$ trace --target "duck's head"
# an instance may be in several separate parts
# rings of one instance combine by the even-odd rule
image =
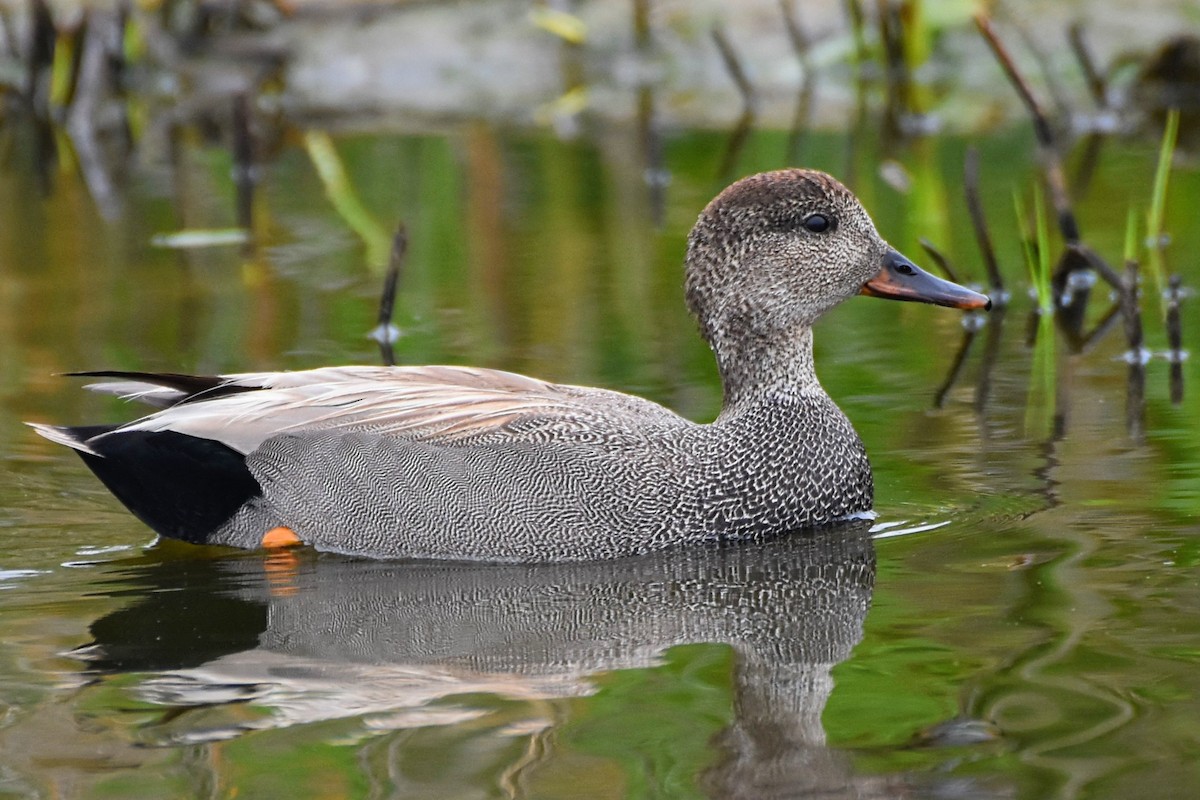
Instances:
[[[988,297],[925,273],[881,238],[860,202],[846,187],[824,172],[791,168],[744,178],[722,191],[702,212],[688,239],[686,290],[688,304],[709,343],[720,352],[722,344],[776,339],[812,325],[821,314],[857,293],[966,309],[990,308]]]

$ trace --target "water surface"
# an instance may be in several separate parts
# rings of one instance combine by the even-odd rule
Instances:
[[[1058,337],[1048,384],[1026,337],[1030,307],[1010,197],[1029,188],[1035,166],[1023,127],[981,137],[983,187],[1015,303],[977,333],[956,383],[943,387],[966,330],[959,312],[857,297],[828,316],[817,329],[818,373],[863,436],[876,472],[878,520],[864,526],[736,548],[674,552],[607,564],[513,567],[368,562],[300,552],[275,557],[155,543],[70,453],[38,438],[19,423],[124,420],[136,409],[85,393],[58,372],[95,368],[220,372],[378,362],[371,340],[382,266],[330,204],[302,147],[287,142],[269,156],[256,205],[255,246],[175,250],[151,247],[154,234],[234,223],[226,149],[184,136],[170,158],[144,152],[130,169],[121,216],[105,222],[76,174],[59,169],[48,194],[40,191],[27,135],[9,127],[13,155],[0,175],[0,733],[0,791],[7,796],[124,797],[673,797],[793,795],[995,797],[1187,797],[1200,785],[1200,488],[1200,430],[1194,417],[1195,362],[1184,363],[1188,398],[1171,405],[1164,359],[1149,362],[1144,438],[1127,430],[1125,345],[1119,326],[1079,354]],[[701,207],[723,184],[724,134],[678,130],[664,140],[670,178],[660,224],[643,174],[637,129],[618,125],[572,140],[480,122],[417,135],[353,135],[334,140],[354,188],[382,231],[403,219],[412,241],[397,314],[401,363],[471,363],[645,394],[697,419],[711,419],[721,402],[714,368],[681,303],[683,237]],[[959,190],[965,138],[923,140],[895,156],[914,180],[907,194],[880,180],[870,130],[808,135],[800,158],[853,182],[888,240],[922,264],[919,236],[930,237],[981,279]],[[1128,204],[1148,202],[1155,142],[1113,142],[1078,208],[1088,242],[1116,261]],[[1200,172],[1178,167],[1168,203],[1169,265],[1196,286],[1200,229],[1188,223],[1200,199]],[[738,174],[785,165],[787,133],[754,132],[734,166]],[[1148,346],[1166,348],[1157,299],[1148,293]],[[1200,333],[1185,306],[1185,347],[1196,350]],[[1105,289],[1096,288],[1088,324],[1108,308]]]

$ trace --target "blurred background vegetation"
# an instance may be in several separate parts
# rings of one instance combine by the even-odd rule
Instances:
[[[393,229],[402,222],[408,239],[395,318],[400,363],[472,363],[647,394],[698,420],[712,418],[721,400],[714,367],[681,303],[683,239],[703,204],[732,179],[756,171],[800,164],[830,171],[861,195],[883,235],[920,264],[933,265],[925,238],[959,276],[1011,301],[986,317],[861,299],[837,308],[817,331],[819,374],[862,434],[875,465],[882,530],[911,534],[878,540],[878,577],[862,643],[841,666],[822,721],[829,740],[885,795],[892,776],[937,775],[943,796],[1185,797],[1200,783],[1196,664],[1200,430],[1193,412],[1200,333],[1187,298],[1199,283],[1200,8],[1193,2],[887,0],[320,2],[213,1],[56,3],[0,1],[0,423],[0,690],[11,711],[0,722],[0,788],[15,794],[94,796],[350,796],[405,777],[411,796],[494,796],[505,775],[529,767],[529,796],[694,796],[734,705],[729,648],[717,643],[672,649],[655,667],[590,671],[601,690],[548,701],[485,691],[457,701],[472,714],[386,726],[369,712],[312,722],[291,714],[328,685],[240,699],[175,702],[154,693],[160,679],[214,640],[259,634],[261,609],[208,631],[189,628],[196,613],[225,620],[222,599],[246,586],[283,598],[271,566],[156,547],[81,466],[19,423],[121,420],[131,409],[82,392],[55,373],[91,367],[228,373],[380,360],[374,330]],[[93,640],[105,616],[135,607],[185,637],[102,677],[63,654]],[[1042,135],[975,23],[985,12],[1047,120]],[[1004,292],[985,266],[965,189],[976,185]],[[946,741],[945,725],[986,722],[978,747]],[[329,586],[357,580],[353,570],[322,563]],[[1140,329],[1119,308],[1140,285]],[[1112,285],[1081,254],[1080,244],[1114,270]],[[1065,196],[1079,236],[1058,223]],[[520,727],[526,717],[544,720],[549,736]],[[1127,262],[1139,262],[1143,279],[1126,284]],[[1182,298],[1179,341],[1168,323]]]

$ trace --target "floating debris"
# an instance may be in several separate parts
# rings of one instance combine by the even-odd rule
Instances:
[[[1153,355],[1152,351],[1144,346],[1135,350],[1128,350],[1118,358],[1126,364],[1144,366],[1152,359]]]
[[[879,176],[886,184],[901,194],[909,194],[912,189],[912,179],[905,166],[895,159],[887,159],[882,161],[878,169]]]
[[[921,731],[915,736],[911,746],[918,747],[956,747],[974,745],[1002,740],[1002,731],[991,721],[961,717],[956,718],[936,724]]]
[[[533,25],[558,37],[569,44],[578,46],[584,44],[587,38],[587,27],[585,22],[576,15],[557,9],[544,6],[536,6],[529,13],[530,20]]]
[[[247,243],[250,238],[249,231],[241,228],[225,228],[223,229],[192,229],[169,233],[157,234],[151,237],[150,244],[156,247],[172,249],[189,249],[224,246],[241,245]]]

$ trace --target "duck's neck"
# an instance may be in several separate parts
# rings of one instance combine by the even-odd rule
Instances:
[[[697,503],[704,511],[701,525],[707,537],[738,537],[765,530],[793,530],[825,523],[870,510],[873,494],[871,473],[864,447],[850,422],[821,387],[813,370],[812,332],[807,327],[788,337],[771,336],[770,346],[744,345],[736,350],[720,349],[718,357],[725,385],[725,404],[719,416],[710,426],[699,428],[696,467],[705,476]]]
[[[814,370],[812,329],[807,326],[798,326],[784,335],[769,338],[741,337],[735,342],[718,340],[713,345],[724,389],[723,416],[765,399],[777,400],[823,392]]]

